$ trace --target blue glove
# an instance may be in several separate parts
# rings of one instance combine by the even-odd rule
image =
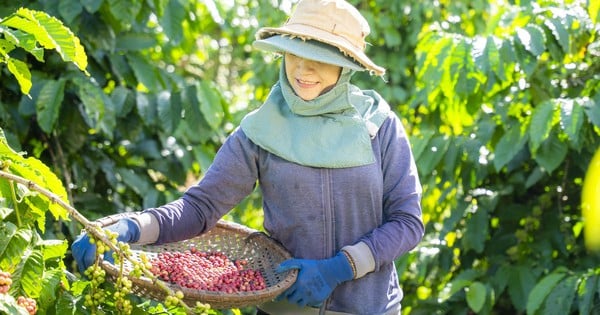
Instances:
[[[294,259],[287,260],[280,264],[276,271],[281,272],[287,271],[291,269],[298,269],[298,275],[295,283],[276,299],[278,300],[286,299],[291,303],[296,304],[301,307],[308,306],[319,306],[331,293],[338,285],[345,281],[353,279],[354,273],[350,263],[343,252],[341,252],[332,258],[320,260]]]
[[[82,275],[88,267],[94,263],[96,255],[96,245],[90,243],[90,238],[87,233],[81,233],[71,246],[72,254],[78,266],[80,272]],[[121,219],[116,223],[104,228],[107,230],[114,232],[118,234],[117,240],[126,243],[135,242],[139,239],[140,229],[137,223],[133,219],[125,218],[126,219]],[[115,262],[112,257],[112,251],[104,253],[104,259],[111,262]]]

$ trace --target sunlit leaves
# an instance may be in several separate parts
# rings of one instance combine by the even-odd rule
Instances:
[[[25,8],[20,8],[15,15],[2,21],[2,24],[25,32],[34,35],[37,41],[46,49],[55,49],[65,61],[70,61],[76,64],[81,70],[85,71],[87,64],[87,58],[83,47],[76,36],[56,18],[51,16],[44,12],[30,10]]]
[[[8,145],[0,128],[0,161],[5,162],[6,171],[32,181],[34,183],[50,191],[63,200],[67,202],[67,193],[60,179],[44,164],[39,160],[33,157],[26,158],[11,149]],[[49,211],[53,215],[55,219],[67,219],[67,212],[63,207],[32,191],[23,185],[19,185],[16,193],[19,200],[13,200],[12,205],[18,212],[23,212],[17,215],[29,220],[25,220],[20,224],[32,226],[36,222],[42,233],[45,229],[46,212]],[[5,180],[0,180],[0,197],[7,198],[12,197],[9,187],[11,183]],[[23,201],[18,207],[15,203]]]
[[[31,10],[24,8],[19,8],[16,13],[0,21],[0,26],[6,40],[0,39],[0,58],[0,62],[6,63],[11,74],[14,75],[18,82],[22,93],[28,95],[32,85],[30,72],[26,63],[21,60],[11,58],[8,54],[7,43],[14,47],[20,47],[31,54],[39,61],[43,61],[43,49],[56,50],[60,55],[64,61],[73,62],[81,70],[86,72],[87,62],[87,58],[84,49],[79,40],[68,28],[63,25],[61,21],[51,16],[44,12]],[[53,122],[51,116],[47,123]],[[43,127],[52,127],[47,124]]]
[[[538,58],[545,50],[545,42],[544,33],[540,26],[534,25],[529,25],[523,28],[518,28],[516,31],[517,38],[521,44],[525,47],[525,49]]]
[[[576,144],[579,142],[580,131],[583,125],[585,119],[584,112],[583,108],[579,102],[582,99],[558,99],[557,102],[560,109],[561,127],[568,137],[569,141]]]
[[[10,272],[14,271],[21,260],[21,256],[25,253],[32,238],[32,231],[25,228],[19,228],[14,224],[10,222],[0,222],[0,269]]]
[[[44,267],[43,255],[39,248],[35,247],[36,248],[29,248],[22,256],[17,268],[13,273],[13,277],[19,279],[18,284],[26,294],[28,296],[32,298],[38,298],[41,289],[40,282],[40,275],[43,275]]]
[[[6,62],[9,70],[15,77],[19,83],[22,94],[28,94],[32,86],[31,78],[31,74],[27,66],[27,64],[20,60],[14,59],[8,59]]]
[[[570,36],[568,31],[560,20],[556,19],[546,19],[544,22],[544,26],[547,27],[560,45],[563,51],[567,52],[570,51]]]

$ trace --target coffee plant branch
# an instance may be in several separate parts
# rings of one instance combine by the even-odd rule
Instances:
[[[86,231],[92,235],[97,239],[103,242],[122,257],[126,259],[135,266],[139,266],[145,276],[152,280],[153,283],[166,292],[168,296],[176,296],[176,294],[166,283],[159,279],[149,270],[142,264],[134,259],[120,248],[115,243],[111,242],[100,226],[90,221],[77,210],[55,194],[44,188],[38,185],[32,181],[4,171],[0,171],[0,177],[25,185],[29,189],[36,191],[48,198],[51,202],[56,203],[65,208],[72,217],[84,226]],[[187,313],[193,313],[193,310],[181,299],[177,300],[181,306],[185,309]]]

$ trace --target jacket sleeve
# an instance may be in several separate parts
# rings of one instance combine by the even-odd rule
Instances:
[[[376,271],[382,266],[392,262],[418,245],[424,235],[424,226],[422,221],[421,204],[422,189],[408,137],[401,122],[393,111],[380,129],[376,138],[381,148],[380,155],[383,178],[383,224],[373,230],[360,240],[365,242],[371,250],[374,258]]]
[[[188,188],[180,198],[157,208],[146,209],[144,213],[152,214],[158,223],[159,228],[157,244],[173,242],[191,238],[201,234],[213,227],[219,219],[239,203],[244,198],[253,191],[257,181],[256,146],[244,134],[238,127],[226,140],[215,156],[213,163],[199,182]]]

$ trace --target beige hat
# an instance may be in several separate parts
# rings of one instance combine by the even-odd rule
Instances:
[[[255,46],[265,49],[269,46],[281,47],[270,42],[270,38],[279,40],[280,36],[273,35],[288,35],[292,37],[298,37],[304,40],[315,40],[338,48],[344,55],[349,57],[361,66],[360,67],[377,75],[381,76],[385,74],[385,69],[375,64],[365,53],[366,43],[365,38],[370,32],[370,28],[366,20],[355,7],[343,0],[300,0],[292,14],[284,25],[278,28],[266,27],[259,29],[256,35]]]

